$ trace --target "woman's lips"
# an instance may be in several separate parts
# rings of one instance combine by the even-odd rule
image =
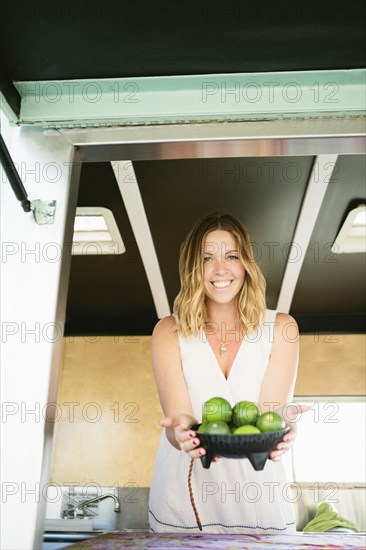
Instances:
[[[231,285],[232,281],[233,280],[230,280],[226,281],[211,281],[211,283],[215,288],[219,289],[223,289],[227,288]]]

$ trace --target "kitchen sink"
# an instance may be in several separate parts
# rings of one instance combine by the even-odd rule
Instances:
[[[79,532],[75,531],[60,531],[44,532],[43,539],[42,550],[60,549],[65,548],[77,542],[83,541],[88,539],[93,538],[104,533],[104,531],[95,530],[93,531],[83,531]]]
[[[94,530],[92,531],[49,531],[44,533],[43,540],[42,550],[55,550],[65,548],[75,543],[92,538],[107,532],[102,530]],[[145,533],[149,531],[146,529],[124,529],[120,532],[131,532],[136,533],[141,532]]]
[[[43,541],[42,550],[61,549],[80,541],[86,540],[97,536],[105,532],[104,530],[93,528],[93,520],[89,519],[54,519],[45,521],[45,531],[43,537]]]

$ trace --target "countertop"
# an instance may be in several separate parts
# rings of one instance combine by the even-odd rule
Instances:
[[[365,533],[360,534],[322,533],[299,533],[292,535],[277,534],[273,535],[237,534],[174,533],[168,534],[159,534],[139,531],[135,532],[113,531],[88,540],[76,543],[70,546],[68,550],[115,550],[123,548],[164,550],[193,549],[227,550],[246,549],[260,550],[258,549],[293,550],[303,548],[307,550],[326,549],[334,550],[341,549],[364,550],[366,546],[366,538]]]

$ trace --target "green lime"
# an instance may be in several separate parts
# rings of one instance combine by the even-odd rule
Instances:
[[[204,433],[206,430],[207,423],[203,423],[198,427],[197,432],[202,433]]]
[[[256,403],[248,401],[242,401],[237,403],[236,403],[233,409],[233,415],[232,419],[235,425],[238,426],[249,425],[247,424],[255,425],[258,418],[261,412],[259,407]]]
[[[247,424],[249,425],[243,425],[235,429],[233,433],[235,435],[244,434],[242,435],[249,434],[256,434],[261,433],[259,429],[257,427]]]
[[[230,429],[227,423],[222,421],[216,421],[212,422],[208,422],[206,425],[205,429],[205,433],[210,434],[222,434],[222,435],[231,433]]]
[[[277,413],[273,412],[266,412],[259,416],[257,420],[256,425],[260,430],[262,432],[266,432],[277,431],[281,430],[285,427],[285,423],[281,416]]]
[[[238,427],[233,423],[232,419],[229,423],[228,421],[228,424],[230,428],[231,432],[232,432]]]
[[[219,397],[215,397],[210,399],[203,404],[202,418],[202,422],[212,422],[217,421],[230,422],[232,415],[232,410],[230,404],[226,399]]]

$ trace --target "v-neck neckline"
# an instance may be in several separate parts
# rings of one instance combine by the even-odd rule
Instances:
[[[244,335],[242,340],[238,348],[237,352],[235,356],[228,372],[227,376],[226,377],[221,367],[214,351],[206,335],[203,330],[203,334],[204,334],[206,338],[206,342],[203,341],[204,345],[207,345],[213,356],[217,367],[221,373],[226,382],[229,380],[231,373],[243,346],[244,342],[246,339],[246,335]]]

